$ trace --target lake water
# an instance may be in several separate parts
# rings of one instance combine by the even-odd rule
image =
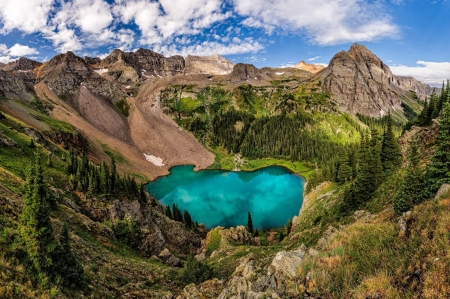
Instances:
[[[250,172],[242,171],[237,172],[218,170],[204,170],[197,172],[193,171],[194,165],[172,167],[170,175],[162,177],[146,185],[146,190],[163,204],[172,206],[173,202],[177,204],[182,213],[186,208],[194,221],[205,224],[208,229],[217,226],[230,227],[240,225],[247,226],[247,211],[251,213],[254,227],[260,229],[276,227],[281,227],[287,222],[288,218],[298,215],[302,202],[304,179],[290,172],[282,167],[272,166]]]

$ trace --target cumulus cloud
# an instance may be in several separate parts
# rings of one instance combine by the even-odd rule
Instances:
[[[359,41],[369,41],[387,37],[396,37],[399,33],[399,29],[383,11],[382,7],[378,2],[372,3],[356,0],[325,0],[309,1],[287,0],[283,1],[267,0],[256,1],[252,0],[233,0],[236,13],[247,17],[242,23],[246,26],[262,28],[271,34],[277,27],[291,32],[300,30],[306,34],[313,43],[324,45],[331,45],[341,43]]]
[[[438,62],[420,61],[416,61],[417,66],[408,66],[400,65],[390,66],[391,71],[396,75],[407,76],[411,76],[420,81],[426,83],[431,86],[441,87],[443,81],[450,79],[450,62]]]
[[[201,29],[207,28],[213,24],[223,20],[231,16],[231,12],[222,12],[222,0],[160,0],[157,2],[146,0],[131,0],[127,1],[121,0],[116,0],[116,4],[113,9],[114,14],[125,24],[133,22],[138,26],[142,36],[140,43],[145,45],[151,45],[164,42],[174,36],[199,34]]]
[[[31,33],[39,31],[41,28],[46,26],[50,10],[52,9],[53,0],[2,0],[0,3],[0,20],[3,26],[0,30],[2,34],[8,33],[15,29],[22,31],[26,33]]]
[[[11,61],[15,60],[20,57],[25,56],[31,55],[40,53],[34,48],[30,48],[29,46],[23,45],[17,43],[12,46],[13,47],[8,48],[5,44],[0,44],[0,62],[3,63],[7,63]]]
[[[167,45],[156,45],[153,50],[164,55],[169,56],[179,54],[177,55],[187,56],[188,54],[195,55],[203,56],[207,56],[215,54],[224,55],[229,55],[245,53],[256,53],[264,48],[258,41],[245,41],[241,43],[237,44],[225,44],[215,41],[204,41],[199,43],[187,46],[184,46],[180,48],[173,44]]]
[[[164,49],[171,54],[175,48],[182,51],[193,50],[195,54],[208,53],[213,49],[219,49],[221,54],[253,53],[264,48],[263,44],[271,43],[260,39],[259,43],[243,39],[241,26],[261,29],[270,34],[277,32],[302,33],[314,43],[324,45],[329,45],[353,41],[370,41],[386,37],[397,37],[400,30],[384,12],[383,1],[337,0],[302,1],[296,0],[178,0],[0,0],[0,34],[7,34],[14,30],[26,33],[38,33],[52,43],[55,49],[62,52],[96,48],[106,45],[128,50],[140,46]],[[220,31],[218,25],[229,18],[230,27]],[[237,20],[241,23],[235,26]]]

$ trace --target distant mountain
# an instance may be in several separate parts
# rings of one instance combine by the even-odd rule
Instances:
[[[226,59],[219,55],[204,56],[200,56],[188,55],[185,60],[185,75],[196,74],[223,75],[229,74],[232,72],[234,65],[232,62]]]
[[[431,87],[426,88],[423,83],[416,80],[406,80],[393,74],[388,66],[382,62],[379,58],[364,46],[357,44],[353,44],[348,52],[342,51],[336,54],[331,60],[327,68],[317,74],[315,78],[320,80],[324,90],[332,95],[332,99],[337,103],[342,110],[352,113],[358,113],[370,116],[379,117],[391,112],[403,112],[402,103],[409,90],[419,90],[427,95],[431,92]]]
[[[311,73],[316,73],[325,68],[325,66],[317,64],[309,64],[304,61],[302,61],[295,65],[294,68],[307,71]]]

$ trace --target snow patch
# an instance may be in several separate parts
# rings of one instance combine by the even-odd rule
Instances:
[[[148,155],[144,153],[143,154],[148,162],[150,162],[156,166],[161,167],[166,165],[163,163],[163,159],[159,157],[157,157],[153,155]]]
[[[101,69],[95,70],[93,71],[100,75],[102,75],[104,73],[108,72],[108,69],[106,68]]]
[[[285,73],[283,72],[276,72],[275,75],[283,75]]]
[[[127,89],[130,89],[131,87],[129,84],[128,86],[123,86]]]

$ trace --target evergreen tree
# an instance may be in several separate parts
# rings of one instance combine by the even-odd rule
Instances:
[[[285,234],[287,237],[290,233],[292,228],[292,220],[289,218],[286,225],[285,226]]]
[[[33,138],[30,139],[29,147],[31,148],[35,148],[35,144]]]
[[[431,124],[431,119],[428,117],[429,105],[427,101],[425,101],[424,106],[421,112],[418,117],[417,121],[417,125],[420,126],[427,126]]]
[[[2,120],[6,119],[6,118],[2,112],[0,110],[0,120]]]
[[[110,188],[109,181],[110,177],[109,173],[109,169],[104,161],[102,161],[100,169],[100,186],[102,191],[106,193],[109,193],[109,186]]]
[[[413,205],[422,201],[423,181],[423,172],[419,165],[420,161],[420,157],[419,155],[416,141],[414,141],[411,146],[410,151],[408,157],[408,166],[406,170],[406,174],[398,192],[393,200],[393,205],[394,209],[399,215],[409,210],[411,210]]]
[[[116,190],[116,186],[118,174],[117,173],[115,160],[113,155],[111,155],[111,178],[110,176],[111,191],[115,191]]]
[[[253,235],[253,237],[259,237],[260,235],[258,229],[255,229],[255,231]]]
[[[22,244],[28,256],[29,264],[27,268],[37,280],[44,283],[55,279],[55,270],[52,258],[53,257],[58,245],[54,237],[53,230],[50,219],[51,201],[51,196],[46,187],[43,180],[43,172],[41,164],[40,157],[36,155],[34,162],[28,171],[27,180],[25,187],[25,195],[24,206],[20,218],[19,233]]]
[[[351,180],[352,178],[352,168],[350,165],[350,161],[349,156],[345,153],[343,153],[340,158],[338,171],[337,176],[337,182],[342,183],[346,183],[346,182]]]
[[[446,102],[443,107],[439,123],[439,131],[436,140],[437,147],[435,153],[432,157],[432,161],[427,170],[426,179],[426,189],[427,193],[426,196],[433,196],[442,184],[450,182],[449,173],[450,175],[450,102]]]
[[[188,229],[192,228],[193,224],[191,216],[187,210],[185,210],[184,213],[184,222],[185,224]]]
[[[383,168],[385,175],[391,175],[395,169],[397,169],[401,162],[401,158],[399,146],[395,138],[392,127],[392,119],[390,114],[388,114],[387,121],[387,127],[384,133],[383,138],[380,156]]]
[[[144,184],[142,183],[140,184],[139,193],[139,200],[140,204],[146,204],[147,202],[147,198],[145,193]]]
[[[61,277],[61,282],[64,286],[73,288],[78,287],[83,285],[83,268],[74,255],[71,248],[68,227],[66,222],[64,222],[60,236],[59,242],[60,244],[59,248],[58,253],[55,257],[56,263],[56,267],[57,271]]]
[[[253,234],[254,230],[252,219],[250,212],[248,212],[247,230],[252,234]]]
[[[170,205],[168,205],[167,207],[166,205],[164,212],[165,216],[166,216],[171,219],[173,219],[172,213],[170,207]]]

